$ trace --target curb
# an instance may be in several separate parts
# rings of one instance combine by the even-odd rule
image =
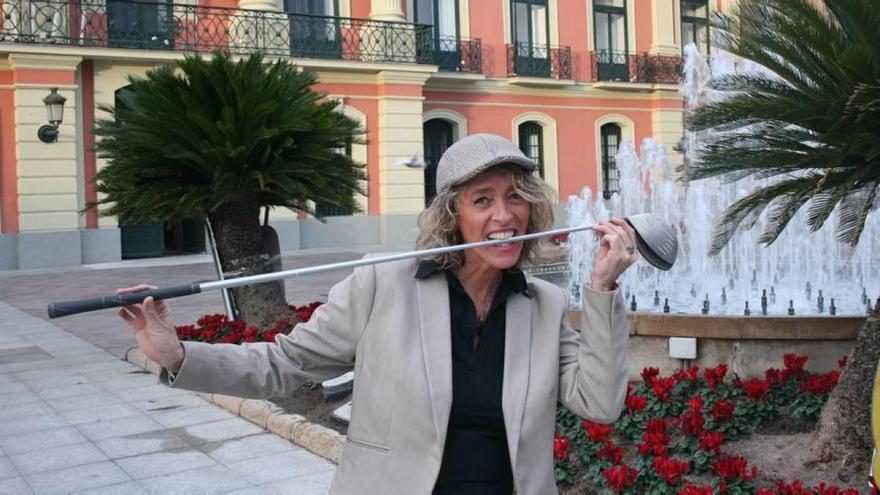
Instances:
[[[288,413],[278,406],[268,401],[242,398],[220,394],[213,394],[194,392],[199,396],[228,411],[239,416],[332,462],[338,464],[346,437],[332,429],[308,421],[304,416]],[[159,376],[161,368],[158,364],[148,359],[139,347],[133,346],[123,353],[123,360]]]

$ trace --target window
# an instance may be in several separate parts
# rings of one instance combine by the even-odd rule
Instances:
[[[532,121],[523,123],[519,127],[519,147],[524,154],[538,164],[538,174],[543,180],[544,176],[544,152],[543,129],[539,123]]]
[[[323,58],[341,58],[341,42],[339,21],[334,18],[338,12],[338,5],[337,0],[284,0],[285,10],[288,14],[301,14],[290,16],[290,34],[292,55],[297,56]]]
[[[424,185],[425,203],[426,207],[436,195],[436,172],[438,163],[441,156],[453,142],[453,124],[446,120],[438,118],[435,118],[428,121],[423,124],[424,147],[424,157],[426,166],[424,172]]]
[[[106,5],[108,45],[112,47],[125,48],[173,50],[177,26],[173,14],[170,0],[136,2],[121,0],[108,0]],[[59,14],[63,11],[53,6],[56,10]],[[52,23],[59,26],[61,21]],[[40,19],[40,15],[35,15],[35,19]],[[45,32],[45,28],[41,26],[41,31]],[[32,8],[37,4],[31,3]]]
[[[458,0],[414,0],[414,18],[416,23],[433,25],[435,63],[445,70],[460,70],[461,60]]]
[[[708,0],[681,0],[681,8],[682,50],[688,43],[694,43],[704,56],[708,56],[709,52],[709,43]]]
[[[512,0],[511,11],[511,32],[516,58],[515,63],[516,73],[526,75],[550,75],[550,48],[548,44],[549,32],[549,20],[547,0]]]
[[[315,210],[318,215],[326,217],[333,216],[340,216],[353,215],[353,210],[346,208],[323,204],[316,202],[315,206]],[[336,153],[351,157],[352,155],[352,145],[351,141],[347,141],[344,147],[335,148]]]
[[[619,147],[621,136],[621,127],[616,124],[605,124],[600,128],[601,142],[602,176],[603,192],[603,199],[610,199],[613,194],[619,191],[619,170],[616,164],[616,157]]]
[[[594,29],[597,70],[598,79],[604,81],[625,81],[629,79],[628,72],[627,10],[625,0],[594,0]]]

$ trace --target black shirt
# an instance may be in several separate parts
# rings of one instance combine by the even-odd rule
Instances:
[[[433,261],[424,261],[419,266],[416,277],[423,278],[445,274],[448,283],[451,321],[452,366],[453,399],[440,473],[434,489],[436,495],[457,494],[509,494],[513,492],[513,479],[502,409],[502,398],[506,323],[505,312],[507,299],[515,292],[529,296],[524,274],[518,270],[505,270],[485,321],[479,320],[474,304],[453,271],[440,269]]]

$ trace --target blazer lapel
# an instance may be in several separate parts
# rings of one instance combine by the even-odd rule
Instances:
[[[530,371],[531,323],[531,304],[529,298],[521,294],[512,294],[506,304],[506,315],[504,371],[502,399],[502,407],[509,449],[511,454],[511,462],[515,467]]]
[[[438,436],[441,442],[445,440],[452,403],[452,369],[450,315],[448,286],[446,278],[442,274],[418,280],[417,284],[421,340],[433,419]]]

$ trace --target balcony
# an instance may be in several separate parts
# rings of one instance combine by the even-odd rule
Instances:
[[[242,55],[259,51],[270,55],[371,62],[429,64],[435,63],[432,26],[351,18],[315,16],[268,11],[242,10],[217,7],[163,3],[110,0],[104,1],[58,0],[12,0],[2,3],[0,31],[0,42],[64,46],[207,52],[221,50]],[[461,42],[458,71],[480,71],[479,44],[477,39],[474,56],[473,41]]]
[[[446,71],[478,74],[482,73],[482,52],[480,39],[470,39],[452,36],[440,36],[434,48],[434,63],[438,66],[440,70]]]
[[[513,76],[521,76],[540,77],[556,79],[571,79],[571,49],[567,46],[555,46],[543,44],[534,44],[518,42],[507,45],[507,59],[508,75]]]
[[[591,52],[591,81],[599,81],[662,84],[678,84],[682,78],[683,61],[679,56],[663,56],[646,53],[634,54],[628,54],[624,52],[603,51]]]

